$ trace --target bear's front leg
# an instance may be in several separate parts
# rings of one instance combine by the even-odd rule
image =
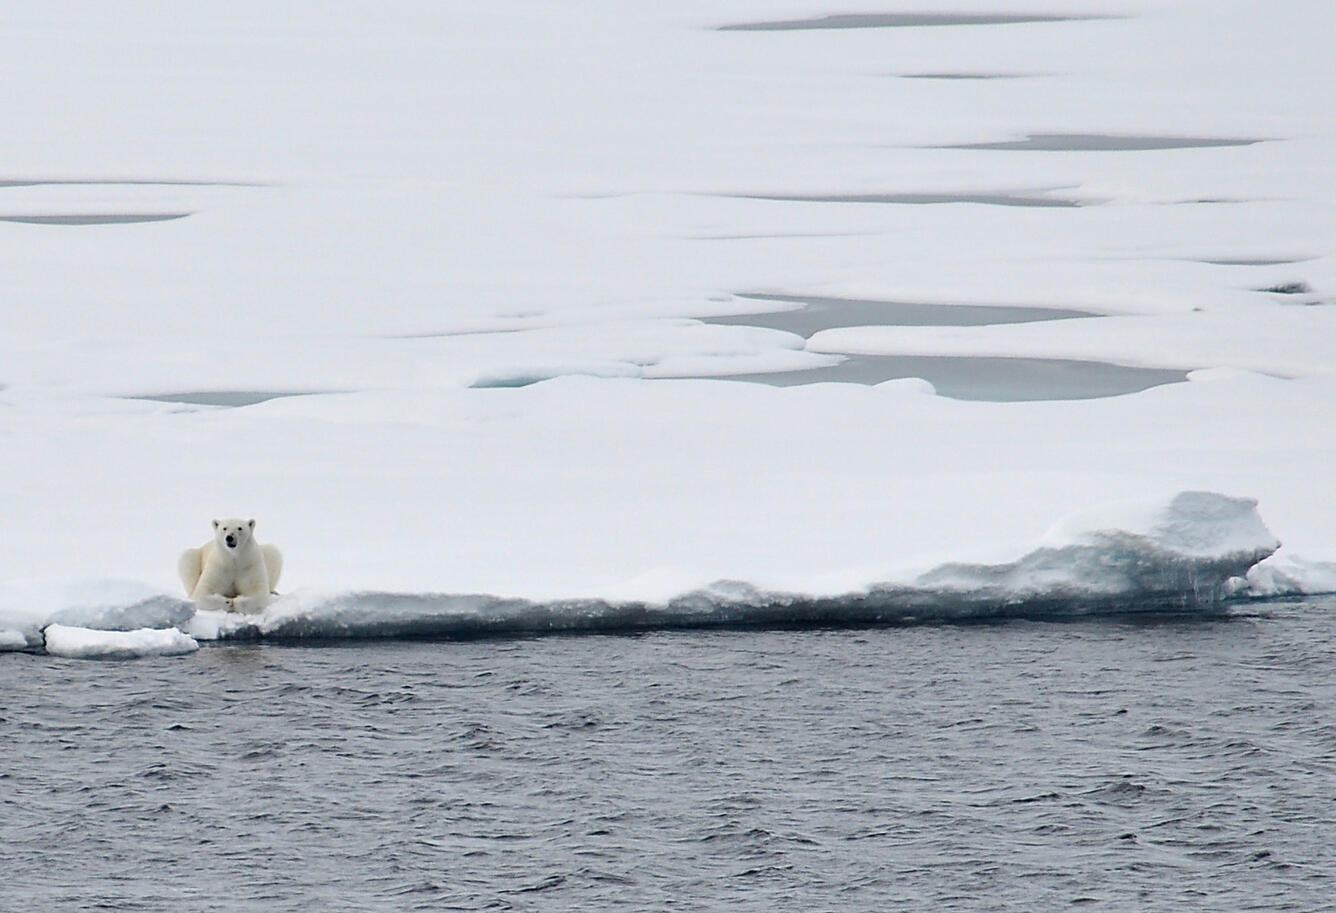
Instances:
[[[233,600],[214,593],[201,593],[194,597],[197,607],[201,609],[216,611],[232,611]]]
[[[269,601],[267,596],[246,596],[242,595],[229,600],[231,604],[231,611],[246,614],[257,614],[263,611]]]

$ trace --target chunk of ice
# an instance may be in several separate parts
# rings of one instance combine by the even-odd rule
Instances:
[[[72,658],[121,659],[186,654],[200,649],[195,639],[174,628],[160,629],[146,628],[129,631],[111,631],[54,624],[45,627],[44,634],[47,654]]]

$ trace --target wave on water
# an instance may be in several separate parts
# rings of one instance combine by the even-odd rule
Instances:
[[[137,597],[65,606],[28,631],[6,625],[0,604],[0,649],[52,649],[41,631],[59,623],[61,643],[71,641],[70,626],[107,631],[108,655],[121,656],[134,650],[133,632],[148,652],[165,652],[161,642],[144,630],[174,629],[196,640],[298,641],[370,638],[469,638],[566,632],[626,632],[676,628],[883,624],[1025,618],[1048,619],[1142,612],[1216,612],[1249,592],[1248,573],[1280,546],[1257,514],[1255,500],[1190,491],[1151,507],[1122,505],[1059,523],[1040,545],[1013,562],[993,564],[944,564],[907,582],[876,584],[857,592],[829,595],[777,592],[741,582],[722,581],[661,603],[590,598],[541,601],[484,594],[298,591],[276,599],[261,615],[246,615],[196,610],[189,602],[160,594],[120,593]],[[97,656],[96,638],[84,635],[67,655]]]

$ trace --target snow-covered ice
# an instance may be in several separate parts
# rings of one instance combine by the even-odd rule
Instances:
[[[339,9],[247,3],[31,6],[0,23],[0,76],[17,87],[1,143],[0,510],[10,529],[0,563],[0,648],[38,648],[49,625],[240,632],[179,600],[174,558],[218,516],[244,514],[285,551],[292,588],[257,624],[271,633],[330,630],[331,618],[374,628],[351,594],[389,619],[439,615],[438,593],[526,612],[558,605],[667,607],[729,585],[748,607],[775,595],[817,601],[940,583],[953,592],[1039,592],[1034,564],[1053,522],[1112,503],[1206,506],[1185,540],[1131,516],[1095,524],[1112,539],[1062,542],[1099,564],[1132,539],[1223,567],[1263,596],[1336,587],[1331,472],[1336,446],[1336,92],[1327,45],[1336,9],[1305,2],[1279,15],[1250,2],[1072,1],[1057,18],[1005,16],[974,0],[936,3],[934,22],[854,16],[838,27],[795,27],[852,11],[828,0],[546,7],[504,2],[467,8],[419,2]],[[719,378],[829,366],[850,355],[1061,358],[1177,371],[1187,379],[1119,397],[998,403],[954,400],[915,380],[780,388]],[[1091,312],[1089,317],[980,325],[832,326],[809,334],[702,319],[758,311],[757,296]],[[1285,544],[1250,571],[1238,561],[1264,553],[1261,519]]]
[[[96,579],[71,575],[65,578],[26,578],[0,583],[0,649],[24,649],[43,645],[42,627],[53,625],[121,632],[145,628],[165,628],[185,624],[194,614],[194,606],[182,598],[136,581],[120,579]]]
[[[44,634],[46,652],[51,655],[87,659],[126,659],[150,656],[169,656],[195,652],[200,646],[193,638],[174,628],[161,629],[145,628],[126,631],[112,631],[53,624],[46,627]]]
[[[201,609],[185,619],[165,608],[157,617],[142,616],[161,631],[138,630],[127,634],[50,624],[44,631],[47,652],[85,656],[155,654],[200,641],[261,638],[287,640],[421,636],[454,637],[563,631],[626,631],[646,628],[817,622],[844,623],[1067,616],[1095,613],[1151,611],[1214,611],[1248,584],[1244,577],[1280,545],[1257,515],[1255,501],[1187,491],[1165,502],[1113,505],[1056,523],[1040,543],[1015,560],[999,563],[947,564],[843,592],[812,588],[802,591],[767,590],[745,581],[722,580],[659,600],[609,596],[539,600],[478,593],[301,590],[276,599],[262,613],[246,615]]]

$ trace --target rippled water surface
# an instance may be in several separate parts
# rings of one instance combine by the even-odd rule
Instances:
[[[1336,910],[1336,653],[1330,638],[1334,601],[1258,605],[1221,618],[1037,622],[860,629],[705,631],[440,642],[355,642],[339,646],[218,645],[184,657],[106,663],[1,653],[0,884],[7,909],[22,910],[757,910],[1296,910]]]

